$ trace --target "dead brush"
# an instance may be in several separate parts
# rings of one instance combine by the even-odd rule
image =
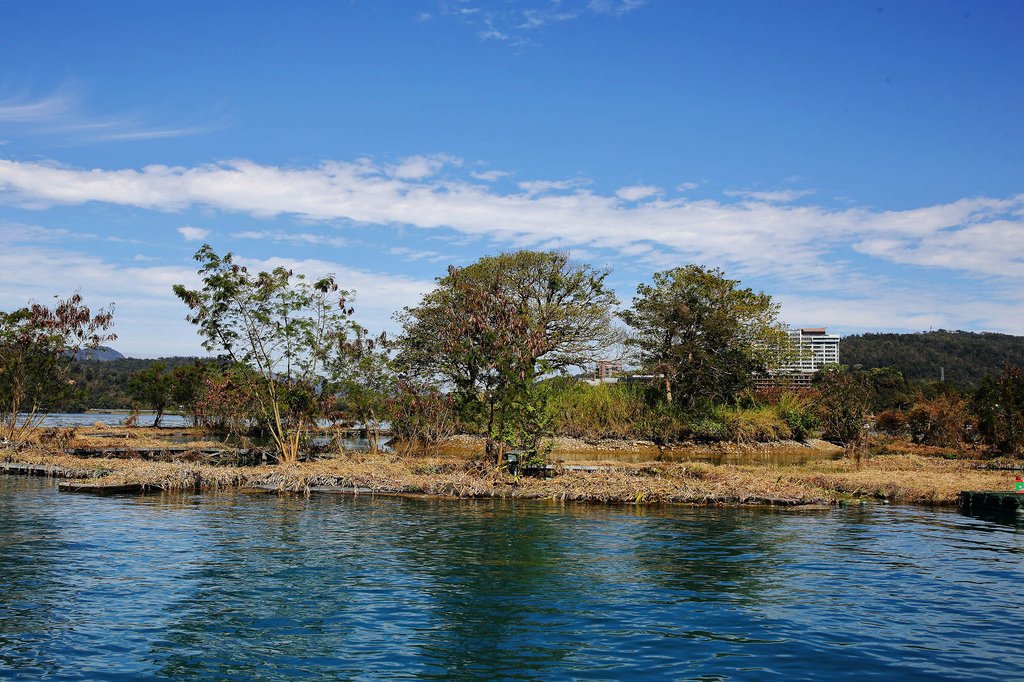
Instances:
[[[65,428],[55,427],[40,430],[38,434],[38,441],[41,446],[49,451],[63,453],[77,437],[77,429],[73,428]]]
[[[317,487],[364,488],[379,492],[418,493],[456,497],[497,497],[609,503],[650,504],[673,502],[694,504],[795,503],[837,501],[852,496],[908,502],[953,504],[960,489],[1008,489],[1014,473],[984,469],[988,461],[945,460],[913,454],[883,455],[857,463],[847,460],[819,460],[800,465],[775,466],[720,466],[699,462],[619,464],[595,471],[556,469],[547,477],[516,476],[496,468],[492,461],[479,457],[399,457],[369,454],[285,465],[229,466],[198,462],[149,461],[136,456],[122,459],[71,456],[37,444],[16,453],[5,451],[0,456],[19,463],[43,465],[64,476],[101,478],[112,483],[138,483],[157,491],[215,490],[256,485],[300,492]]]

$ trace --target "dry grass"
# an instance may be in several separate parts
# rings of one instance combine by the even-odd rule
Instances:
[[[384,454],[353,453],[315,462],[247,467],[223,466],[203,463],[150,461],[134,458],[80,458],[37,447],[4,454],[8,460],[53,467],[57,476],[97,477],[113,485],[140,483],[153,490],[220,489],[234,487],[261,486],[299,492],[318,487],[358,488],[381,493],[407,493],[459,497],[504,497],[611,503],[784,504],[834,503],[846,499],[884,499],[900,503],[954,504],[959,491],[967,489],[1012,489],[1013,472],[988,470],[989,459],[953,459],[912,451],[884,454],[859,461],[822,459],[805,464],[783,465],[719,466],[693,462],[603,463],[597,471],[555,470],[549,478],[519,477],[495,471],[487,463],[462,456],[406,457]],[[1020,461],[999,463],[1021,465]]]
[[[791,474],[794,478],[833,491],[839,495],[884,499],[903,503],[954,504],[958,493],[963,490],[1012,490],[1013,477],[1004,472],[984,469],[985,463],[977,460],[949,460],[907,454],[903,455],[882,455],[858,462],[849,460],[821,461],[812,463]]]

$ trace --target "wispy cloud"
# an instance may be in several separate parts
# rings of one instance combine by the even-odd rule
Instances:
[[[470,173],[471,177],[480,180],[488,182],[493,182],[513,174],[511,172],[498,170],[489,170],[487,171],[474,171]]]
[[[788,190],[766,191],[742,190],[728,190],[723,193],[728,196],[741,197],[751,200],[775,203],[789,203],[810,195],[814,194],[814,190]]]
[[[637,201],[657,195],[661,191],[659,187],[647,185],[635,185],[620,188],[615,193],[617,197],[626,201]]]
[[[590,10],[598,13],[619,16],[629,13],[641,7],[647,3],[647,0],[589,0],[587,5]]]
[[[210,118],[199,123],[165,126],[155,125],[140,114],[100,115],[90,113],[85,106],[86,98],[82,96],[80,87],[66,83],[49,94],[33,98],[22,93],[15,95],[0,95],[0,129],[8,130],[21,136],[47,136],[55,138],[66,144],[77,144],[95,142],[137,141],[183,137],[210,132],[223,128],[223,123]]]
[[[645,5],[645,0],[510,0],[500,3],[474,2],[470,0],[442,0],[437,3],[438,15],[455,19],[476,30],[477,34],[482,41],[497,41],[519,47],[538,44],[534,36],[541,30],[554,25],[566,23],[588,16],[621,17]],[[415,16],[421,22],[434,18],[433,14],[421,12]]]
[[[20,243],[64,241],[77,236],[83,236],[87,237],[93,235],[78,235],[66,229],[60,228],[51,228],[30,224],[11,222],[0,222],[0,238],[5,243]]]
[[[0,123],[36,123],[40,121],[59,119],[69,115],[73,105],[73,98],[66,92],[60,90],[38,99],[30,99],[24,96],[9,96],[0,100]]]
[[[242,231],[231,233],[231,237],[240,239],[257,240],[265,240],[277,242],[284,242],[301,245],[326,245],[338,247],[344,247],[349,245],[349,241],[341,237],[333,237],[305,232],[289,232],[281,230],[262,230],[258,231]]]
[[[407,261],[421,261],[436,263],[451,261],[450,257],[444,254],[430,250],[423,250],[406,247],[392,247],[387,250],[387,254],[397,256]]]

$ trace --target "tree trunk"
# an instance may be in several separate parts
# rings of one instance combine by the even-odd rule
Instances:
[[[371,453],[376,455],[379,451],[379,424],[374,411],[372,408],[369,412],[370,417],[369,422],[367,425],[366,431]]]

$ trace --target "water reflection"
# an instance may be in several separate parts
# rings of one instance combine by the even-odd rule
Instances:
[[[1024,576],[1022,537],[1017,526],[997,525],[957,514],[905,508],[873,508],[798,514],[735,509],[621,508],[513,502],[231,494],[104,498],[59,494],[44,481],[0,477],[0,677],[128,677],[286,679],[302,676],[385,679],[537,678],[632,679],[807,677],[991,677],[1002,673],[1017,641],[1012,595]]]

